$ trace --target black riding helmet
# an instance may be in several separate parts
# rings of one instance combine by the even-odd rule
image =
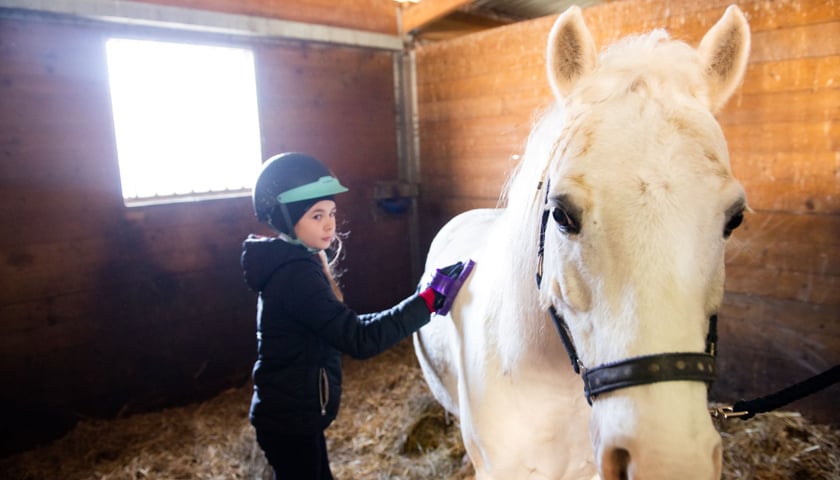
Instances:
[[[252,197],[255,215],[260,222],[265,222],[279,232],[288,234],[294,237],[294,226],[312,205],[324,199],[332,199],[334,195],[348,191],[324,164],[315,158],[301,153],[284,153],[269,158],[263,165],[252,191]]]

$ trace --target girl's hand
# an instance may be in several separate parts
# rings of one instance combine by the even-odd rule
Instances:
[[[460,262],[438,269],[432,279],[427,289],[421,294],[427,302],[427,306],[431,303],[430,311],[442,315],[444,315],[448,313],[461,287],[474,266],[474,262],[469,259],[466,263]],[[433,296],[433,301],[431,302],[429,296]],[[427,293],[428,289],[432,291]]]

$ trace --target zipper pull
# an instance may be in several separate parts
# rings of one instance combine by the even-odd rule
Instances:
[[[326,408],[329,402],[329,382],[327,374],[325,368],[320,368],[319,373],[320,373],[319,386],[319,392],[321,411],[321,416],[326,416],[327,413]]]

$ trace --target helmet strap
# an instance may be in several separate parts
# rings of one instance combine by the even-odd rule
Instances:
[[[294,245],[299,246],[305,249],[311,253],[316,253],[320,251],[320,250],[309,247],[302,242],[298,239],[285,233],[281,232],[280,231],[279,238],[287,243]]]
[[[296,238],[294,230],[294,224],[291,220],[291,218],[285,203],[279,202],[278,203],[281,209],[282,214],[286,224],[290,230],[288,233],[291,238]]]
[[[318,249],[314,249],[306,245],[296,237],[294,230],[294,225],[291,220],[290,215],[285,204],[286,203],[278,202],[286,224],[289,225],[290,231],[287,233],[278,228],[280,238],[290,244],[296,245],[304,248],[311,253],[315,253],[319,251]]]

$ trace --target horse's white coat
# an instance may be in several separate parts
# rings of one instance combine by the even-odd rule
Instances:
[[[559,17],[548,39],[547,73],[558,101],[534,128],[521,163],[507,188],[507,208],[469,211],[451,220],[436,236],[427,259],[427,277],[435,267],[472,257],[477,263],[448,316],[435,319],[415,335],[415,350],[430,388],[442,405],[460,418],[463,438],[479,479],[602,479],[715,479],[720,477],[720,438],[708,417],[706,385],[695,382],[674,381],[624,389],[599,396],[591,407],[585,402],[580,379],[573,371],[546,309],[552,304],[567,321],[582,361],[587,367],[651,353],[703,351],[709,316],[717,311],[723,296],[725,223],[746,207],[743,192],[731,173],[725,141],[712,113],[723,106],[742,78],[749,47],[749,31],[741,11],[732,6],[704,38],[699,49],[669,39],[664,31],[625,39],[599,55],[577,6]],[[546,199],[553,212],[568,212],[581,227],[579,234],[562,233],[550,216],[545,237],[544,277],[539,291],[535,283],[540,216]]]

